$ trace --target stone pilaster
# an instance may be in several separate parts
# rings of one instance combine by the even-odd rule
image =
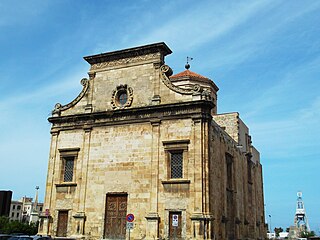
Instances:
[[[154,86],[154,94],[152,98],[152,104],[155,105],[159,105],[161,103],[160,90],[160,72],[161,62],[158,62],[153,64],[154,68],[154,74],[153,78]]]
[[[82,154],[80,159],[79,160],[81,161],[80,168],[76,170],[79,171],[79,176],[78,181],[79,183],[77,187],[78,195],[78,206],[76,211],[74,215],[73,214],[74,222],[73,236],[77,237],[81,236],[80,237],[84,235],[85,231],[84,227],[86,218],[86,204],[87,184],[88,166],[90,154],[90,147],[91,133],[92,127],[89,125],[85,125],[83,129],[84,130],[82,150]]]
[[[193,151],[194,164],[193,171],[193,190],[194,194],[193,203],[193,212],[196,213],[202,213],[203,211],[202,187],[203,182],[201,181],[202,177],[203,166],[202,165],[202,144],[201,123],[201,119],[197,117],[193,119],[193,144],[194,142]]]
[[[74,237],[78,238],[83,236],[84,234],[84,226],[86,217],[84,212],[78,212],[74,215],[73,216],[75,224],[75,230],[73,236]]]
[[[55,189],[54,180],[54,169],[56,165],[57,156],[57,150],[59,135],[59,131],[52,128],[51,133],[51,141],[49,157],[49,162],[52,163],[48,165],[48,170],[47,181],[45,198],[44,205],[43,209],[44,213],[40,213],[40,223],[42,223],[42,226],[39,226],[39,234],[50,235],[51,235],[52,227],[51,229],[52,218],[50,212],[53,211],[53,206],[52,201],[56,199],[52,199],[55,194],[53,193]]]
[[[81,179],[79,179],[80,184],[79,185],[79,200],[80,200],[78,208],[79,213],[83,213],[85,212],[86,200],[87,180],[88,170],[88,166],[90,155],[90,144],[92,127],[88,125],[83,127],[84,131],[83,142],[82,151],[81,166],[80,173]]]
[[[159,222],[160,218],[158,214],[159,213],[153,212],[149,212],[147,216],[145,218],[147,219],[146,234],[146,238],[144,239],[159,239]]]
[[[195,193],[194,202],[194,211],[191,216],[192,226],[193,239],[214,239],[213,230],[214,225],[213,222],[214,219],[212,214],[210,212],[210,180],[209,175],[210,171],[209,166],[209,153],[210,137],[207,133],[209,132],[209,123],[208,119],[205,119],[200,116],[196,116],[192,118],[193,120],[193,130],[194,138],[193,136],[194,148],[194,195]]]
[[[89,97],[87,99],[87,105],[85,107],[85,113],[91,113],[93,109],[92,104],[93,93],[94,85],[94,79],[96,75],[96,73],[94,72],[90,72],[88,73],[89,77],[89,89],[88,94],[89,92]]]
[[[151,179],[150,202],[150,210],[146,217],[147,220],[146,239],[158,239],[159,235],[159,221],[158,208],[159,176],[159,152],[160,124],[161,124],[160,120],[151,120],[152,130],[152,140],[151,163]]]
[[[192,224],[193,230],[192,228],[193,234],[193,238],[191,239],[215,239],[215,237],[213,234],[213,223],[214,219],[212,215],[208,214],[198,213],[193,213],[191,217]]]
[[[202,138],[202,160],[203,170],[202,174],[203,188],[203,192],[202,190],[203,196],[203,212],[206,214],[210,214],[210,190],[209,181],[210,183],[209,175],[210,171],[209,166],[209,157],[210,159],[209,152],[210,154],[209,148],[210,150],[209,141],[209,137],[208,132],[209,134],[209,129],[208,124],[210,123],[206,120],[202,120],[202,130],[201,134]]]

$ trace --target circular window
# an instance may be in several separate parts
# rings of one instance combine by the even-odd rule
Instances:
[[[125,105],[128,99],[128,97],[127,92],[122,91],[122,93],[121,91],[118,95],[118,99],[117,99],[119,103],[121,106]]]

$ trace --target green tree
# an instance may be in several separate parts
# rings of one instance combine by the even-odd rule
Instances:
[[[9,218],[2,216],[0,216],[0,233],[6,233],[6,228],[9,222]]]
[[[1,216],[3,217],[0,217],[0,233],[10,234],[13,233],[20,233],[28,235],[35,235],[37,232],[38,227],[38,223],[30,223],[30,224],[17,221],[10,221],[9,218],[5,217]]]
[[[314,231],[308,232],[309,231],[305,231],[300,233],[300,237],[305,238],[306,238],[310,237],[315,236],[315,232]]]
[[[276,237],[279,237],[279,233],[284,231],[283,230],[281,227],[277,228],[278,227],[274,228],[274,231],[276,235]]]

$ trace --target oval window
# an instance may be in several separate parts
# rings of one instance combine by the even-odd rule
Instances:
[[[118,96],[118,101],[121,106],[125,105],[128,99],[127,92],[120,92]]]

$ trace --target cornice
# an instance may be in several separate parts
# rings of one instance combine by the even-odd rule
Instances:
[[[115,51],[88,56],[84,57],[84,58],[90,65],[106,62],[117,61],[115,60],[130,58],[135,58],[144,55],[150,55],[157,53],[161,53],[161,55],[165,56],[172,53],[172,52],[169,48],[164,42],[159,42],[161,43],[157,43],[141,46],[135,47],[122,50]]]
[[[145,107],[114,110],[100,112],[88,113],[65,116],[55,116],[48,118],[48,121],[53,124],[52,129],[62,130],[63,129],[79,129],[89,125],[93,127],[98,126],[128,124],[143,122],[149,122],[153,125],[154,121],[159,121],[171,119],[193,118],[195,116],[206,121],[211,118],[211,110],[215,105],[209,101],[200,100],[198,101],[187,102],[171,104],[153,105]]]

